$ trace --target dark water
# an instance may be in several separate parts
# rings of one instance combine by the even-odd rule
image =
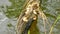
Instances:
[[[24,8],[21,6],[23,5],[25,1],[23,0],[0,0],[0,34],[16,34],[15,31],[16,33],[15,28],[17,21],[17,17],[19,16],[20,12],[22,9],[20,8]],[[51,26],[53,23],[54,23],[58,15],[60,15],[60,0],[42,0],[42,1],[41,5],[44,12],[48,18],[48,20]],[[59,19],[53,30],[53,34],[60,34],[60,21]],[[41,32],[45,32],[44,31],[44,30],[42,22],[39,20],[38,19],[38,24],[37,25],[39,30],[41,30]],[[48,29],[49,29],[49,28],[48,27]],[[42,34],[43,34],[44,33],[42,33]]]

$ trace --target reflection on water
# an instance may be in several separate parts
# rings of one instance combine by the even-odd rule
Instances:
[[[0,0],[0,6],[7,5],[7,6],[11,6],[11,2],[8,1],[10,0]]]
[[[12,2],[10,2],[9,0],[0,0],[0,34],[17,34],[15,33],[15,25],[16,25],[17,19],[16,18],[9,18],[7,17],[4,12],[6,12],[7,11],[7,6],[11,6],[12,5]],[[53,16],[57,17],[58,14],[60,14],[60,0],[46,0],[46,1],[42,0],[42,7],[45,7],[45,9],[43,9],[44,12],[48,14],[54,15]],[[56,24],[57,26],[55,26],[55,28],[54,28],[53,32],[54,34],[60,34],[59,30],[60,31],[60,25],[59,24],[60,21]],[[38,25],[38,27],[41,31],[44,32],[43,23],[40,20],[39,23],[37,24]],[[53,18],[54,17],[48,16],[48,20],[50,22],[51,26],[54,22],[55,21],[55,18]],[[17,2],[18,3],[17,6],[20,5],[17,0]],[[14,9],[15,7],[13,7]],[[7,25],[9,25],[7,26]],[[8,27],[8,26],[10,26]],[[21,4],[22,5],[22,4]],[[19,6],[20,7],[20,6]],[[19,9],[18,9],[19,10]],[[11,12],[12,12],[12,11]],[[14,13],[15,13],[15,12]],[[13,13],[12,13],[13,14]],[[18,13],[17,14],[18,14]],[[12,17],[12,16],[11,16]],[[57,27],[58,26],[58,27]]]

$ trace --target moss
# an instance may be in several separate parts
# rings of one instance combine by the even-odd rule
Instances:
[[[18,17],[19,16],[21,11],[22,11],[22,7],[23,7],[25,1],[23,0],[19,0],[17,1],[19,2],[15,2],[18,0],[10,0],[10,2],[13,4],[9,7],[7,7],[7,11],[5,12],[6,16],[10,18],[14,17]]]
[[[13,25],[10,23],[7,24],[8,27],[12,27]]]

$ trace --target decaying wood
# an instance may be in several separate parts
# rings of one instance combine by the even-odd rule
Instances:
[[[32,18],[34,21],[35,19],[35,21],[31,23],[35,23],[34,22],[37,21],[37,16],[39,16],[43,19],[44,25],[44,29],[45,27],[45,23],[47,20],[47,18],[43,12],[40,8],[39,3],[40,5],[40,1],[38,0],[29,0],[27,4],[26,5],[25,9],[24,10],[20,15],[18,19],[18,24],[17,22],[16,28],[17,34],[23,34],[24,30],[25,32],[26,24],[28,27],[27,23],[29,23],[29,19]],[[45,29],[45,34],[46,34],[46,30]],[[35,24],[35,25],[36,25],[37,24]],[[30,29],[31,31],[31,28]]]

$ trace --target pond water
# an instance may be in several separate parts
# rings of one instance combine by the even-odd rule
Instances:
[[[0,0],[0,34],[16,34],[15,25],[16,27],[17,20],[18,15],[19,16],[22,6],[23,5],[25,1],[23,0]],[[57,17],[60,13],[60,0],[42,0],[42,4],[41,5],[44,12],[48,18],[49,23],[52,25],[56,19]],[[53,34],[60,34],[60,19],[55,26],[53,30]],[[43,26],[41,22],[40,24],[41,21],[39,21],[37,25],[39,30],[41,30],[41,32],[44,32]],[[42,34],[43,34],[44,33],[42,33]]]

